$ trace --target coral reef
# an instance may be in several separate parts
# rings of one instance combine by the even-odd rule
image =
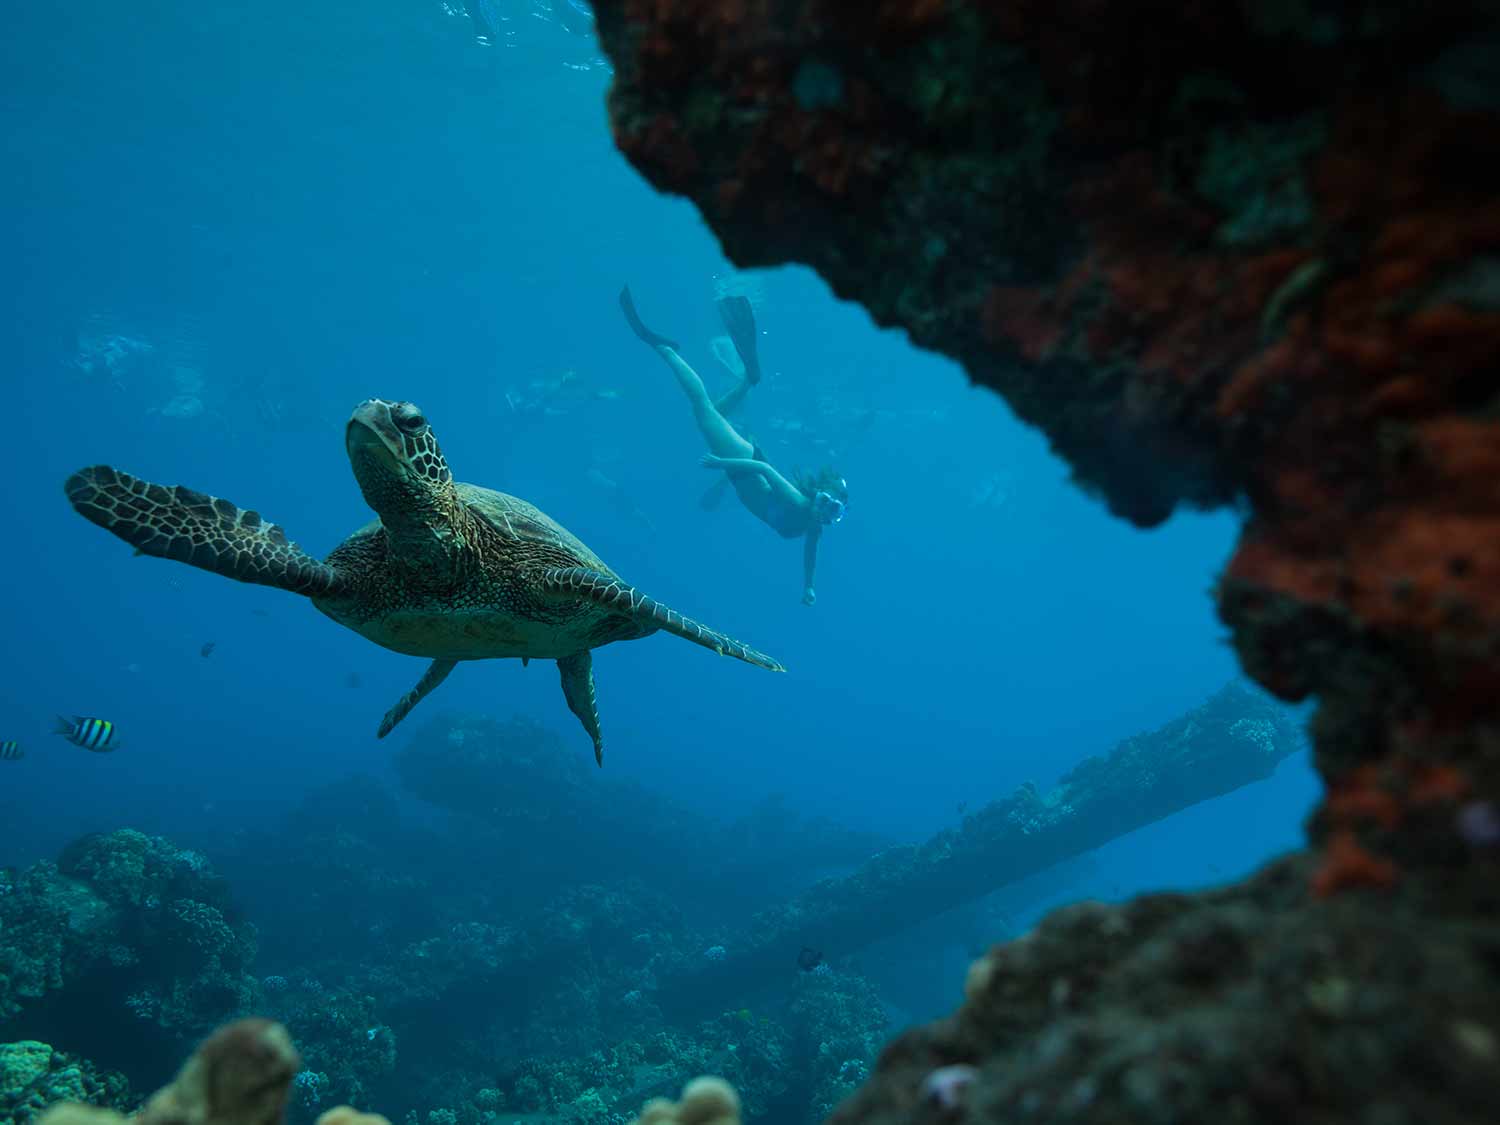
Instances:
[[[692,1074],[719,1073],[738,1090],[746,1119],[814,1124],[871,1077],[888,1022],[880,996],[849,955],[863,944],[1058,862],[1176,809],[1263,776],[1303,743],[1284,711],[1261,696],[1233,686],[1178,720],[1079,765],[1046,797],[1029,785],[916,848],[886,849],[845,880],[830,880],[753,917],[751,903],[685,912],[662,880],[589,882],[595,849],[575,840],[513,882],[491,874],[517,844],[504,825],[477,825],[463,806],[441,829],[404,824],[394,801],[377,783],[359,778],[317,790],[277,827],[240,836],[227,862],[267,925],[263,952],[203,855],[133,831],[84,837],[51,863],[5,877],[0,934],[16,1028],[118,1067],[141,1085],[189,1030],[212,1018],[254,1014],[296,1029],[296,1067],[286,1086],[287,1119],[305,1123],[339,1103],[383,1106],[406,1125],[485,1125],[508,1115],[540,1115],[580,1125],[625,1121],[641,1102],[670,1093]],[[529,777],[538,792],[518,823],[541,837],[563,824],[569,791],[544,795],[546,771],[575,760],[547,737],[528,742],[529,727],[465,720],[419,732],[405,760],[434,767],[451,730],[462,731],[465,748],[438,795],[469,769],[492,768],[504,784]],[[774,804],[727,830],[657,799],[660,839],[685,844],[695,827],[703,845],[752,825],[751,839],[820,865],[852,839],[817,823],[776,827]],[[796,949],[809,938],[832,957],[801,962]],[[318,912],[349,913],[360,921],[317,919]]]
[[[0,901],[0,1033],[23,1022],[27,1036],[61,1043],[92,1057],[122,1040],[132,1043],[138,1065],[147,1068],[177,1054],[179,1038],[195,1038],[255,1002],[259,989],[246,971],[255,953],[255,932],[232,908],[225,885],[201,854],[132,830],[84,837],[67,848],[56,863],[41,862],[18,874],[6,873]]]
[[[130,1120],[137,1125],[282,1125],[290,1087],[301,1063],[284,1027],[264,1019],[246,1019],[221,1027],[200,1045],[169,1086],[160,1089]],[[120,1114],[76,1104],[64,1104],[51,1109],[41,1119],[42,1125],[122,1125],[127,1119]]]
[[[15,1125],[28,1125],[48,1106],[65,1101],[85,1102],[97,1106],[123,1110],[134,1104],[125,1078],[119,1074],[99,1071],[88,1062],[57,1051],[47,1044],[35,1041],[0,1043],[0,1120]]]
[[[675,1102],[664,1099],[655,1099],[644,1107],[634,1125],[740,1125],[740,1100],[732,1087],[721,1079],[710,1077],[699,1077],[684,1087],[680,1098]]]
[[[513,897],[535,888],[544,901],[560,881],[576,877],[576,856],[588,854],[590,880],[637,879],[705,914],[718,910],[743,911],[748,892],[773,902],[798,887],[809,853],[825,864],[859,863],[889,841],[822,820],[797,816],[774,799],[732,825],[644,786],[592,775],[554,732],[533,721],[451,716],[425,724],[397,753],[396,766],[406,789],[441,808],[470,815],[471,848],[504,856]],[[660,863],[663,854],[675,857],[673,863]]]
[[[1488,1119],[1500,1057],[1500,1022],[1493,1005],[1495,960],[1500,951],[1493,863],[1475,866],[1440,896],[1422,895],[1413,881],[1396,891],[1397,900],[1350,895],[1308,906],[1306,888],[1313,859],[1301,856],[1273,864],[1242,885],[1197,896],[1155,894],[1118,907],[1086,902],[1054,912],[1034,932],[994,950],[970,969],[963,1006],[950,1018],[907,1033],[885,1048],[875,1078],[833,1115],[831,1125],[937,1119],[956,1107],[971,1121],[1132,1122],[1416,1121],[1458,1124]],[[1483,902],[1489,920],[1479,925],[1454,913]],[[965,1067],[959,1090],[932,1078],[953,1067]]]
[[[171,1084],[161,1089],[130,1118],[109,1108],[69,1100],[53,1106],[39,1118],[41,1125],[176,1125],[283,1125],[301,1061],[284,1026],[265,1019],[243,1019],[221,1027],[199,1046]],[[653,1098],[642,1111],[640,1121],[686,1125],[740,1125],[740,1100],[734,1089],[720,1078],[698,1078],[687,1084],[678,1102]],[[315,1125],[391,1125],[388,1118],[339,1105],[319,1115]],[[430,1125],[458,1120],[451,1110],[437,1110],[427,1114]],[[90,1087],[68,1086],[67,1092],[94,1096]],[[36,1067],[22,1066],[29,1075],[34,1068],[45,1074],[49,1064],[44,1061]],[[597,1112],[580,1120],[597,1122],[605,1119]],[[39,1047],[50,1056],[50,1049],[38,1044],[22,1044],[25,1048]],[[484,1120],[496,1119],[491,1108]],[[8,1066],[10,1056],[0,1055]]]

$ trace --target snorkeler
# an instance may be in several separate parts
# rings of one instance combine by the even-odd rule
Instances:
[[[680,355],[677,343],[648,329],[638,317],[628,286],[620,291],[620,305],[634,334],[655,350],[671,370],[692,408],[694,418],[710,450],[699,462],[705,467],[723,472],[745,508],[784,538],[804,538],[804,605],[815,604],[814,576],[819,542],[824,529],[843,520],[848,498],[847,482],[829,467],[809,477],[796,473],[790,482],[769,463],[761,450],[738,432],[727,419],[761,377],[752,308],[744,297],[726,297],[717,302],[720,314],[746,372],[739,385],[716,404],[698,374]]]

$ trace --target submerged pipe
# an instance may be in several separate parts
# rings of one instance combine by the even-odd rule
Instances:
[[[783,905],[755,915],[725,947],[726,956],[663,979],[655,1001],[670,1018],[695,1018],[733,1005],[735,998],[787,977],[802,946],[849,953],[1103,845],[1127,833],[1271,775],[1280,762],[1307,744],[1285,707],[1232,683],[1199,707],[1155,730],[1123,740],[1110,753],[1085,759],[1045,795],[1030,783],[966,817],[960,828],[944,830],[922,844],[884,850],[847,878],[824,880]]]

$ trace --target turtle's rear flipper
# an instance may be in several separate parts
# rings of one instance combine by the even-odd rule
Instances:
[[[263,521],[256,512],[239,509],[230,502],[181,486],[164,486],[142,480],[108,466],[92,466],[73,474],[64,485],[70,503],[81,515],[136,547],[139,553],[172,559],[242,581],[272,586],[308,596],[338,595],[343,584],[339,574],[289,541],[279,526]]]
[[[676,342],[650,330],[641,320],[634,305],[632,296],[628,287],[622,288],[619,297],[619,302],[628,324],[637,337],[652,347],[668,347],[675,351],[680,350]]]
[[[748,384],[755,385],[761,381],[761,371],[758,358],[757,337],[753,309],[748,298],[741,295],[721,297],[716,303],[723,323],[745,367],[745,378]]]
[[[603,743],[596,703],[591,653],[586,650],[581,653],[558,660],[562,687],[569,708],[578,718],[593,741],[597,765],[602,766]]]
[[[773,671],[785,671],[784,667],[774,659],[682,615],[613,577],[588,568],[578,567],[548,568],[541,576],[540,585],[543,593],[560,599],[581,598],[633,619],[644,626],[662,629],[715,651]]]
[[[377,738],[382,739],[403,720],[418,703],[443,682],[456,665],[457,661],[439,659],[432,662],[416,686],[403,696],[384,716],[377,733]]]

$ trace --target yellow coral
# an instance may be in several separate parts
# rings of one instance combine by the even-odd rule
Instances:
[[[50,1109],[39,1118],[38,1125],[121,1125],[128,1120],[122,1115],[110,1110],[96,1108],[74,1103],[64,1103]]]
[[[684,1089],[679,1101],[674,1103],[664,1098],[654,1099],[646,1104],[634,1125],[741,1125],[741,1103],[735,1091],[725,1080],[715,1077],[699,1077],[690,1082]]]
[[[390,1120],[381,1115],[362,1113],[346,1105],[340,1105],[321,1114],[314,1125],[391,1125]]]

